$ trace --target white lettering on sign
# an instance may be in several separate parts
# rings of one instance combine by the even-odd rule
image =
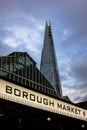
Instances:
[[[1,98],[11,101],[25,105],[30,106],[36,108],[37,108],[48,111],[59,114],[71,117],[78,119],[87,121],[87,110],[79,107],[73,104],[68,103],[60,100],[58,99],[53,98],[44,94],[39,93],[31,90],[29,89],[27,89],[21,86],[19,86],[15,84],[8,82],[4,80],[0,79],[0,98]]]

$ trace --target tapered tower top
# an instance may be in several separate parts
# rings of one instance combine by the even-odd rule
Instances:
[[[41,59],[40,70],[50,82],[53,86],[54,88],[57,92],[59,96],[62,96],[62,91],[61,86],[59,73],[57,61],[56,56],[54,45],[53,37],[52,32],[51,25],[50,21],[48,24],[46,21],[45,30],[44,37],[44,41],[42,51]]]

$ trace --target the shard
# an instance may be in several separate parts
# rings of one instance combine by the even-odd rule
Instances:
[[[55,50],[53,38],[51,25],[49,21],[49,23],[46,22],[45,29],[44,37],[44,41],[42,51],[41,59],[40,70],[50,82],[51,83],[58,94],[59,97],[62,97],[62,90],[61,86],[59,73],[57,61]]]

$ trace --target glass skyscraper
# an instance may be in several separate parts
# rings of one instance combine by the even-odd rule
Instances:
[[[49,21],[49,25],[46,21],[45,31],[44,38],[44,42],[42,52],[41,59],[40,70],[45,76],[53,86],[54,88],[57,92],[59,97],[62,96],[62,90],[61,86],[59,73],[57,61],[56,56],[54,44],[52,32],[51,25]]]

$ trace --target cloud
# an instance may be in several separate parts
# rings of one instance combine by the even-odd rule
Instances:
[[[40,60],[39,62],[40,58],[40,55],[43,42],[44,26],[44,22],[40,21],[42,20],[36,19],[30,15],[29,18],[26,14],[22,16],[18,16],[20,17],[13,15],[15,16],[9,16],[9,20],[7,19],[3,19],[4,26],[3,23],[0,29],[0,35],[1,33],[0,42],[1,40],[0,44],[4,44],[3,45],[2,47],[7,46],[9,49],[4,50],[4,54],[6,54],[12,52],[11,50],[16,51],[27,51],[33,58],[37,60],[38,65],[39,67]],[[1,50],[0,52],[1,54]]]
[[[44,25],[43,23],[39,23],[39,22],[34,20],[34,18],[30,18],[28,19],[29,23],[26,23],[26,19],[25,18],[25,23],[22,24],[21,20],[20,22],[21,24],[20,25],[18,24],[9,25],[10,23],[9,24],[5,24],[5,27],[2,28],[2,30],[0,30],[1,36],[2,34],[1,40],[3,43],[8,45],[9,46],[14,48],[19,46],[21,44],[25,43],[26,48],[29,48],[29,44],[31,44],[32,50],[34,50],[33,48],[35,43],[35,45],[40,45],[40,41],[42,41],[41,37],[43,29],[44,29]]]
[[[70,99],[74,102],[80,102],[82,99],[82,101],[86,101],[87,99],[87,63],[86,58],[87,60],[87,55],[79,54],[77,57],[75,56],[71,58],[66,59],[65,57],[63,58],[61,63],[63,64],[58,64],[61,66],[59,66],[61,78],[61,81],[63,93],[64,95],[68,95]]]
[[[80,81],[78,82],[87,82],[87,63],[86,58],[87,60],[87,55],[78,55],[78,57],[73,57],[71,60],[75,62],[72,62],[70,66],[71,66],[72,74],[72,76],[78,80]]]
[[[72,100],[76,102],[76,100],[78,101],[87,99],[86,93],[87,91],[86,87],[87,83],[86,79],[87,75],[87,67],[86,69],[87,63],[86,61],[87,57],[87,25],[86,27],[87,21],[87,0],[68,0],[64,1],[58,0],[36,0],[0,0],[0,55],[4,55],[9,53],[13,51],[26,51],[34,58],[38,65],[39,67],[40,61],[40,57],[43,44],[44,35],[45,23],[48,20],[52,21],[51,22],[52,28],[54,41],[57,57],[62,85],[64,95],[68,95]],[[78,97],[76,93],[76,91],[78,93]]]

